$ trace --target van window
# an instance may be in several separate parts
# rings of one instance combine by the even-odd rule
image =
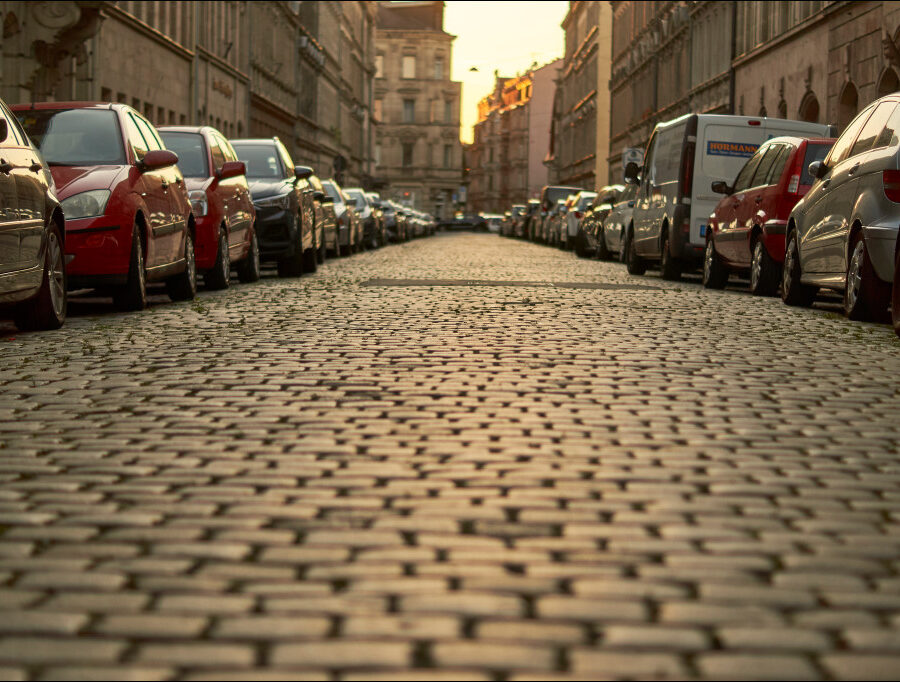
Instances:
[[[644,165],[641,176],[641,185],[645,188],[656,186],[655,152],[657,147],[658,135],[654,134],[648,144]]]
[[[826,165],[831,168],[848,157],[852,145],[861,129],[872,112],[874,107],[868,107],[852,121],[838,139],[831,151],[828,158]]]
[[[751,182],[756,170],[760,163],[765,152],[765,149],[761,152],[756,152],[748,161],[738,174],[735,180],[733,190],[735,193],[745,190],[751,186]]]
[[[784,147],[780,144],[772,144],[767,147],[754,175],[750,185],[752,187],[761,186],[767,184],[766,179],[774,163]]]
[[[790,144],[780,145],[780,150],[765,178],[764,185],[770,185],[777,184],[782,176],[784,169],[793,149]]]
[[[872,115],[868,120],[859,135],[851,150],[850,157],[868,151],[876,147],[876,140],[878,140],[897,104],[891,100],[878,105]]]

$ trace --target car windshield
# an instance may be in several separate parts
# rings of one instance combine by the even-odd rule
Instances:
[[[86,109],[64,110],[30,110],[16,113],[30,138],[39,149],[50,166],[70,166],[125,165],[126,157],[116,113],[110,110]]]
[[[185,177],[209,177],[206,151],[202,135],[198,133],[188,133],[160,131],[160,134],[167,149],[175,152],[178,156],[178,166]]]
[[[323,182],[322,184],[325,191],[332,199],[336,203],[343,203],[344,199],[340,193],[334,185],[330,182]]]
[[[239,159],[245,163],[247,171],[246,176],[250,178],[276,179],[285,177],[278,159],[278,153],[274,145],[263,145],[241,144],[231,143]]]
[[[366,207],[366,200],[361,191],[355,190],[345,190],[346,194],[354,200],[355,204],[355,208],[362,209]]]

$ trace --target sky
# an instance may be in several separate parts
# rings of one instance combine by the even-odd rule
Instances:
[[[462,118],[461,139],[465,142],[472,141],[472,127],[477,120],[477,102],[492,91],[494,84],[494,70],[499,69],[501,76],[512,76],[525,71],[536,61],[540,66],[561,57],[564,51],[564,33],[560,25],[568,9],[568,1],[491,2],[480,0],[450,0],[445,3],[444,30],[457,37],[453,44],[451,79],[462,82]]]

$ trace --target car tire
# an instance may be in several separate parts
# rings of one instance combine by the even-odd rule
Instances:
[[[596,251],[598,259],[602,261],[609,261],[612,257],[612,253],[609,249],[606,243],[604,226],[602,224],[599,226],[597,239],[598,243]]]
[[[302,222],[297,223],[298,219],[296,216],[292,216],[289,225],[289,232],[293,232],[295,242],[294,247],[294,251],[292,255],[281,259],[277,262],[277,270],[279,277],[299,277],[303,272],[305,253],[302,247]]]
[[[627,272],[632,275],[643,275],[646,271],[647,267],[646,263],[642,258],[638,256],[635,249],[633,233],[630,230],[626,236],[625,253],[626,253],[625,260]]]
[[[728,279],[729,273],[715,249],[714,238],[707,239],[704,255],[703,274],[702,276],[703,286],[709,289],[723,289],[727,283]]]
[[[773,296],[777,291],[781,273],[778,265],[771,257],[761,238],[757,238],[752,245],[751,256],[750,290],[753,295],[762,296]]]
[[[211,270],[204,273],[204,282],[207,288],[213,290],[219,290],[228,289],[230,282],[230,265],[227,233],[223,228],[219,233],[217,247],[217,253],[215,262]]]
[[[14,322],[17,328],[22,331],[39,330],[51,330],[60,328],[65,321],[67,310],[67,284],[64,253],[61,234],[56,224],[51,224],[47,234],[47,245],[41,285],[36,297],[17,306]]]
[[[303,272],[309,274],[317,272],[318,249],[314,246],[303,251]]]
[[[318,245],[317,254],[317,260],[319,264],[323,264],[326,260],[327,256],[327,250],[325,242],[325,234],[323,228],[322,235],[322,243]]]
[[[237,266],[237,272],[240,283],[251,283],[259,280],[261,271],[257,236],[254,230],[251,236],[250,248],[247,255]]]
[[[682,269],[682,265],[679,259],[675,258],[671,253],[667,231],[664,227],[663,240],[660,258],[660,272],[662,279],[669,281],[677,281],[681,279]]]
[[[185,261],[186,263],[184,271],[173,277],[166,280],[166,291],[170,299],[174,301],[182,301],[193,300],[196,296],[197,289],[195,256],[193,242],[193,238],[189,230],[185,236]]]
[[[897,248],[895,259],[894,278],[892,288],[892,321],[894,330],[897,336],[900,337],[900,248]]]
[[[788,234],[784,264],[782,272],[782,286],[781,296],[784,303],[791,306],[802,306],[807,307],[811,305],[815,298],[817,289],[808,285],[804,285],[801,281],[802,272],[795,231]]]
[[[147,303],[145,262],[139,228],[134,225],[132,235],[132,245],[127,278],[124,287],[115,291],[113,295],[114,306],[120,311],[136,311],[146,308]]]
[[[890,297],[890,287],[879,279],[871,262],[862,233],[857,232],[851,243],[844,296],[844,313],[850,320],[880,322],[885,320]]]

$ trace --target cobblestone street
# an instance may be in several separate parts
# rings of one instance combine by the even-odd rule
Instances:
[[[72,299],[70,320],[59,332],[24,334],[0,328],[0,679],[430,679],[501,680],[646,678],[897,679],[900,670],[900,345],[888,326],[850,322],[826,308],[796,309],[742,291],[706,292],[698,283],[629,277],[622,266],[488,234],[445,234],[326,263],[316,275],[241,285],[178,305],[159,296],[145,313],[119,314],[106,302]]]

